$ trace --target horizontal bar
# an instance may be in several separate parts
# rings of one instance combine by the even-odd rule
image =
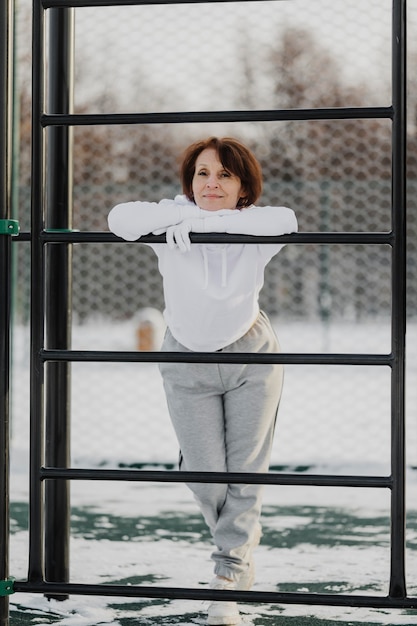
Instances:
[[[323,233],[295,233],[287,235],[273,236],[235,235],[222,233],[200,234],[191,234],[191,241],[195,243],[262,243],[266,244],[273,243],[318,243],[385,244],[392,245],[393,237],[392,233]],[[41,237],[44,242],[68,242],[99,241],[124,242],[124,240],[110,233],[64,233],[43,231]],[[137,241],[141,243],[166,243],[166,235],[149,235],[143,236]]]
[[[20,232],[19,234],[12,238],[12,241],[22,242],[23,241],[28,241],[30,242],[32,238],[31,233],[27,231],[23,231],[25,232]]]
[[[304,244],[334,244],[393,245],[393,232],[358,232],[304,232],[278,236],[260,236],[217,233],[202,234],[192,233],[190,237],[192,242],[197,243],[262,243],[266,244],[273,243]],[[123,239],[106,231],[75,231],[71,232],[65,231],[50,231],[46,230],[41,233],[40,237],[43,243],[127,243]],[[165,243],[167,238],[163,235],[146,235],[134,242],[129,243]],[[31,241],[31,232],[21,232],[18,236],[13,237],[12,241]]]
[[[147,5],[165,5],[188,4],[204,4],[210,2],[220,3],[233,2],[237,2],[241,3],[247,1],[252,1],[256,2],[260,1],[265,2],[271,2],[274,0],[116,0],[118,6],[129,6],[136,5],[140,6]],[[111,6],[115,6],[115,0],[44,0],[42,4],[44,8],[60,7],[88,7]]]
[[[144,124],[212,123],[292,121],[327,120],[354,119],[393,119],[393,107],[341,107],[337,108],[297,109],[222,111],[182,112],[138,113],[62,114],[41,114],[40,122],[43,127],[52,126],[116,125]]]
[[[41,467],[40,472],[40,480],[55,479],[83,480],[124,481],[184,483],[194,482],[205,483],[246,484],[315,486],[344,487],[391,488],[392,484],[392,477],[336,475],[331,475],[271,473],[236,473],[214,472],[194,472],[167,470],[108,469],[59,468]]]
[[[392,366],[393,358],[392,354],[347,354],[293,353],[241,353],[215,352],[176,352],[154,351],[150,352],[134,351],[106,351],[43,349],[40,353],[40,358],[45,362],[134,362],[157,363],[167,362],[180,363],[230,363],[235,364],[258,363],[329,365]]]
[[[417,608],[417,597],[406,597],[402,598],[383,596],[357,595],[266,592],[258,591],[237,591],[168,587],[124,585],[118,585],[110,584],[100,585],[68,583],[14,581],[14,592],[40,593],[49,596],[58,594],[69,595],[90,595],[102,596],[189,599],[205,601],[210,600],[239,601],[249,603],[254,602],[276,604],[289,604],[339,606],[378,608],[413,609]]]

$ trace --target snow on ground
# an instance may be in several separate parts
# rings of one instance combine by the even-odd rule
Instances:
[[[182,484],[78,482],[72,482],[71,582],[120,583],[188,587],[205,586],[211,577],[210,541],[189,490]],[[266,488],[263,523],[265,537],[257,551],[257,591],[302,591],[332,593],[387,594],[389,574],[389,493],[385,490],[272,486]],[[389,372],[382,368],[287,366],[284,397],[281,405],[272,463],[291,470],[303,466],[316,473],[366,474],[385,475],[389,472]],[[168,417],[156,364],[89,364],[73,364],[73,413],[72,457],[74,466],[117,466],[121,463],[176,463],[177,446]],[[17,593],[11,596],[12,624],[29,623],[41,626],[54,622],[67,626],[181,624],[189,626],[204,623],[204,607],[201,602],[94,597],[73,597],[66,602],[48,601],[42,595]],[[27,577],[28,542],[27,521],[28,475],[28,339],[26,329],[16,329],[14,339],[11,497],[12,501],[11,574],[20,580]],[[382,352],[389,352],[389,327],[384,323],[328,327],[284,322],[276,324],[283,351]],[[417,613],[341,607],[289,606],[243,604],[244,625],[323,626],[332,623],[417,624]],[[416,388],[411,382],[407,392],[409,446],[406,496],[409,504],[407,568],[408,595],[417,595],[417,498],[416,419]],[[74,349],[135,349],[133,323],[110,325],[102,322],[74,328]],[[417,325],[411,325],[408,334],[408,379],[412,382],[417,370]]]

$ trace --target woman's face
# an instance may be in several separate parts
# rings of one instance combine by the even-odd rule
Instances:
[[[236,209],[238,202],[244,191],[242,187],[240,179],[235,175],[225,170],[215,149],[207,148],[201,152],[196,161],[195,167],[195,171],[192,183],[192,189],[195,203],[202,209],[210,211],[215,211],[225,209]]]

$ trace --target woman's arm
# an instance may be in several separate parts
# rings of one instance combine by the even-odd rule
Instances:
[[[122,238],[129,241],[134,241],[147,234],[160,229],[164,229],[188,219],[193,218],[199,218],[202,212],[201,209],[191,202],[185,201],[181,196],[173,200],[163,200],[159,203],[137,201],[124,203],[116,205],[110,212],[108,216],[108,223],[110,231]]]
[[[205,230],[200,232],[223,232],[231,234],[246,234],[259,236],[288,234],[297,231],[298,226],[295,214],[292,209],[285,207],[277,207],[268,206],[264,207],[252,207],[245,209],[233,211],[226,215],[218,215],[214,214],[212,218],[203,218]]]
[[[190,250],[189,232],[208,233],[213,232],[235,234],[245,234],[259,236],[277,236],[296,232],[298,228],[297,220],[294,211],[286,207],[267,207],[251,207],[247,209],[217,212],[202,211],[202,217],[187,219],[178,224],[172,226],[167,229],[167,243],[172,248],[178,246],[181,251]]]

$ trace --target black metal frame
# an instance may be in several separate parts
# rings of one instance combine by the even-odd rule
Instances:
[[[1,456],[0,477],[0,543],[2,555],[0,561],[0,582],[4,580],[0,602],[0,623],[4,623],[8,618],[9,609],[8,594],[10,590],[9,575],[9,488],[10,390],[11,307],[11,292],[12,260],[11,239],[7,227],[11,218],[12,206],[12,109],[13,87],[13,42],[14,8],[12,0],[6,0],[0,4],[0,222],[2,226],[0,237],[0,397],[0,452]]]
[[[45,68],[47,53],[44,48],[45,14],[48,10],[57,17],[51,20],[52,28],[68,28],[73,7],[115,5],[115,0],[33,0],[33,115],[32,170],[32,230],[15,238],[19,241],[31,240],[31,368],[30,509],[29,568],[27,580],[13,582],[14,591],[43,593],[49,596],[64,597],[69,594],[202,599],[235,599],[247,602],[287,603],[392,608],[417,608],[417,597],[407,597],[405,573],[405,452],[404,365],[405,361],[406,179],[405,165],[406,143],[406,0],[392,0],[392,106],[386,107],[214,112],[72,115],[69,99],[60,99],[60,90],[71,89],[71,83],[58,84],[59,73],[51,74],[49,89],[56,90],[58,101],[50,102],[48,113],[45,106]],[[302,233],[278,237],[254,237],[242,235],[192,235],[192,241],[266,243],[279,240],[293,244],[322,243],[389,245],[392,250],[392,307],[391,352],[387,354],[250,354],[75,351],[69,349],[68,320],[60,315],[59,328],[54,327],[56,317],[45,304],[46,286],[55,284],[48,256],[55,247],[64,250],[56,263],[61,285],[59,295],[53,293],[56,308],[69,301],[71,292],[70,251],[72,243],[107,242],[120,243],[120,239],[108,233],[70,232],[68,200],[64,215],[56,215],[54,206],[45,207],[45,135],[48,129],[56,142],[54,149],[68,152],[69,127],[96,124],[138,124],[234,121],[321,120],[355,119],[382,118],[392,120],[392,230],[388,233]],[[67,389],[69,363],[77,361],[138,362],[207,362],[313,364],[388,366],[391,370],[391,472],[389,476],[346,476],[279,474],[236,474],[164,471],[72,469],[68,467],[68,448],[50,464],[51,455],[45,449],[45,387],[51,374],[45,375],[47,365]],[[45,577],[45,518],[53,514],[50,507],[44,508],[44,484],[59,482],[66,486],[70,480],[112,480],[179,482],[259,483],[273,485],[308,485],[385,488],[391,490],[391,563],[389,596],[224,591],[140,586],[75,584],[68,583],[65,564],[60,574]],[[65,425],[53,424],[47,432],[48,446],[53,445],[50,438],[57,429],[65,433],[68,427],[69,406],[67,397],[60,405],[58,418]],[[201,3],[208,0],[118,0],[117,5]],[[71,66],[71,56],[67,46],[60,58],[68,70]],[[55,172],[49,183],[53,187],[58,177],[70,175],[68,158],[67,171]],[[0,333],[7,334],[8,320],[0,318]],[[163,237],[149,235],[140,241],[164,241]],[[66,545],[63,537],[61,553],[66,556]],[[241,2],[246,0],[213,0],[221,2]],[[4,426],[7,420],[2,420],[3,436],[7,436]],[[3,527],[7,513],[3,511]]]

